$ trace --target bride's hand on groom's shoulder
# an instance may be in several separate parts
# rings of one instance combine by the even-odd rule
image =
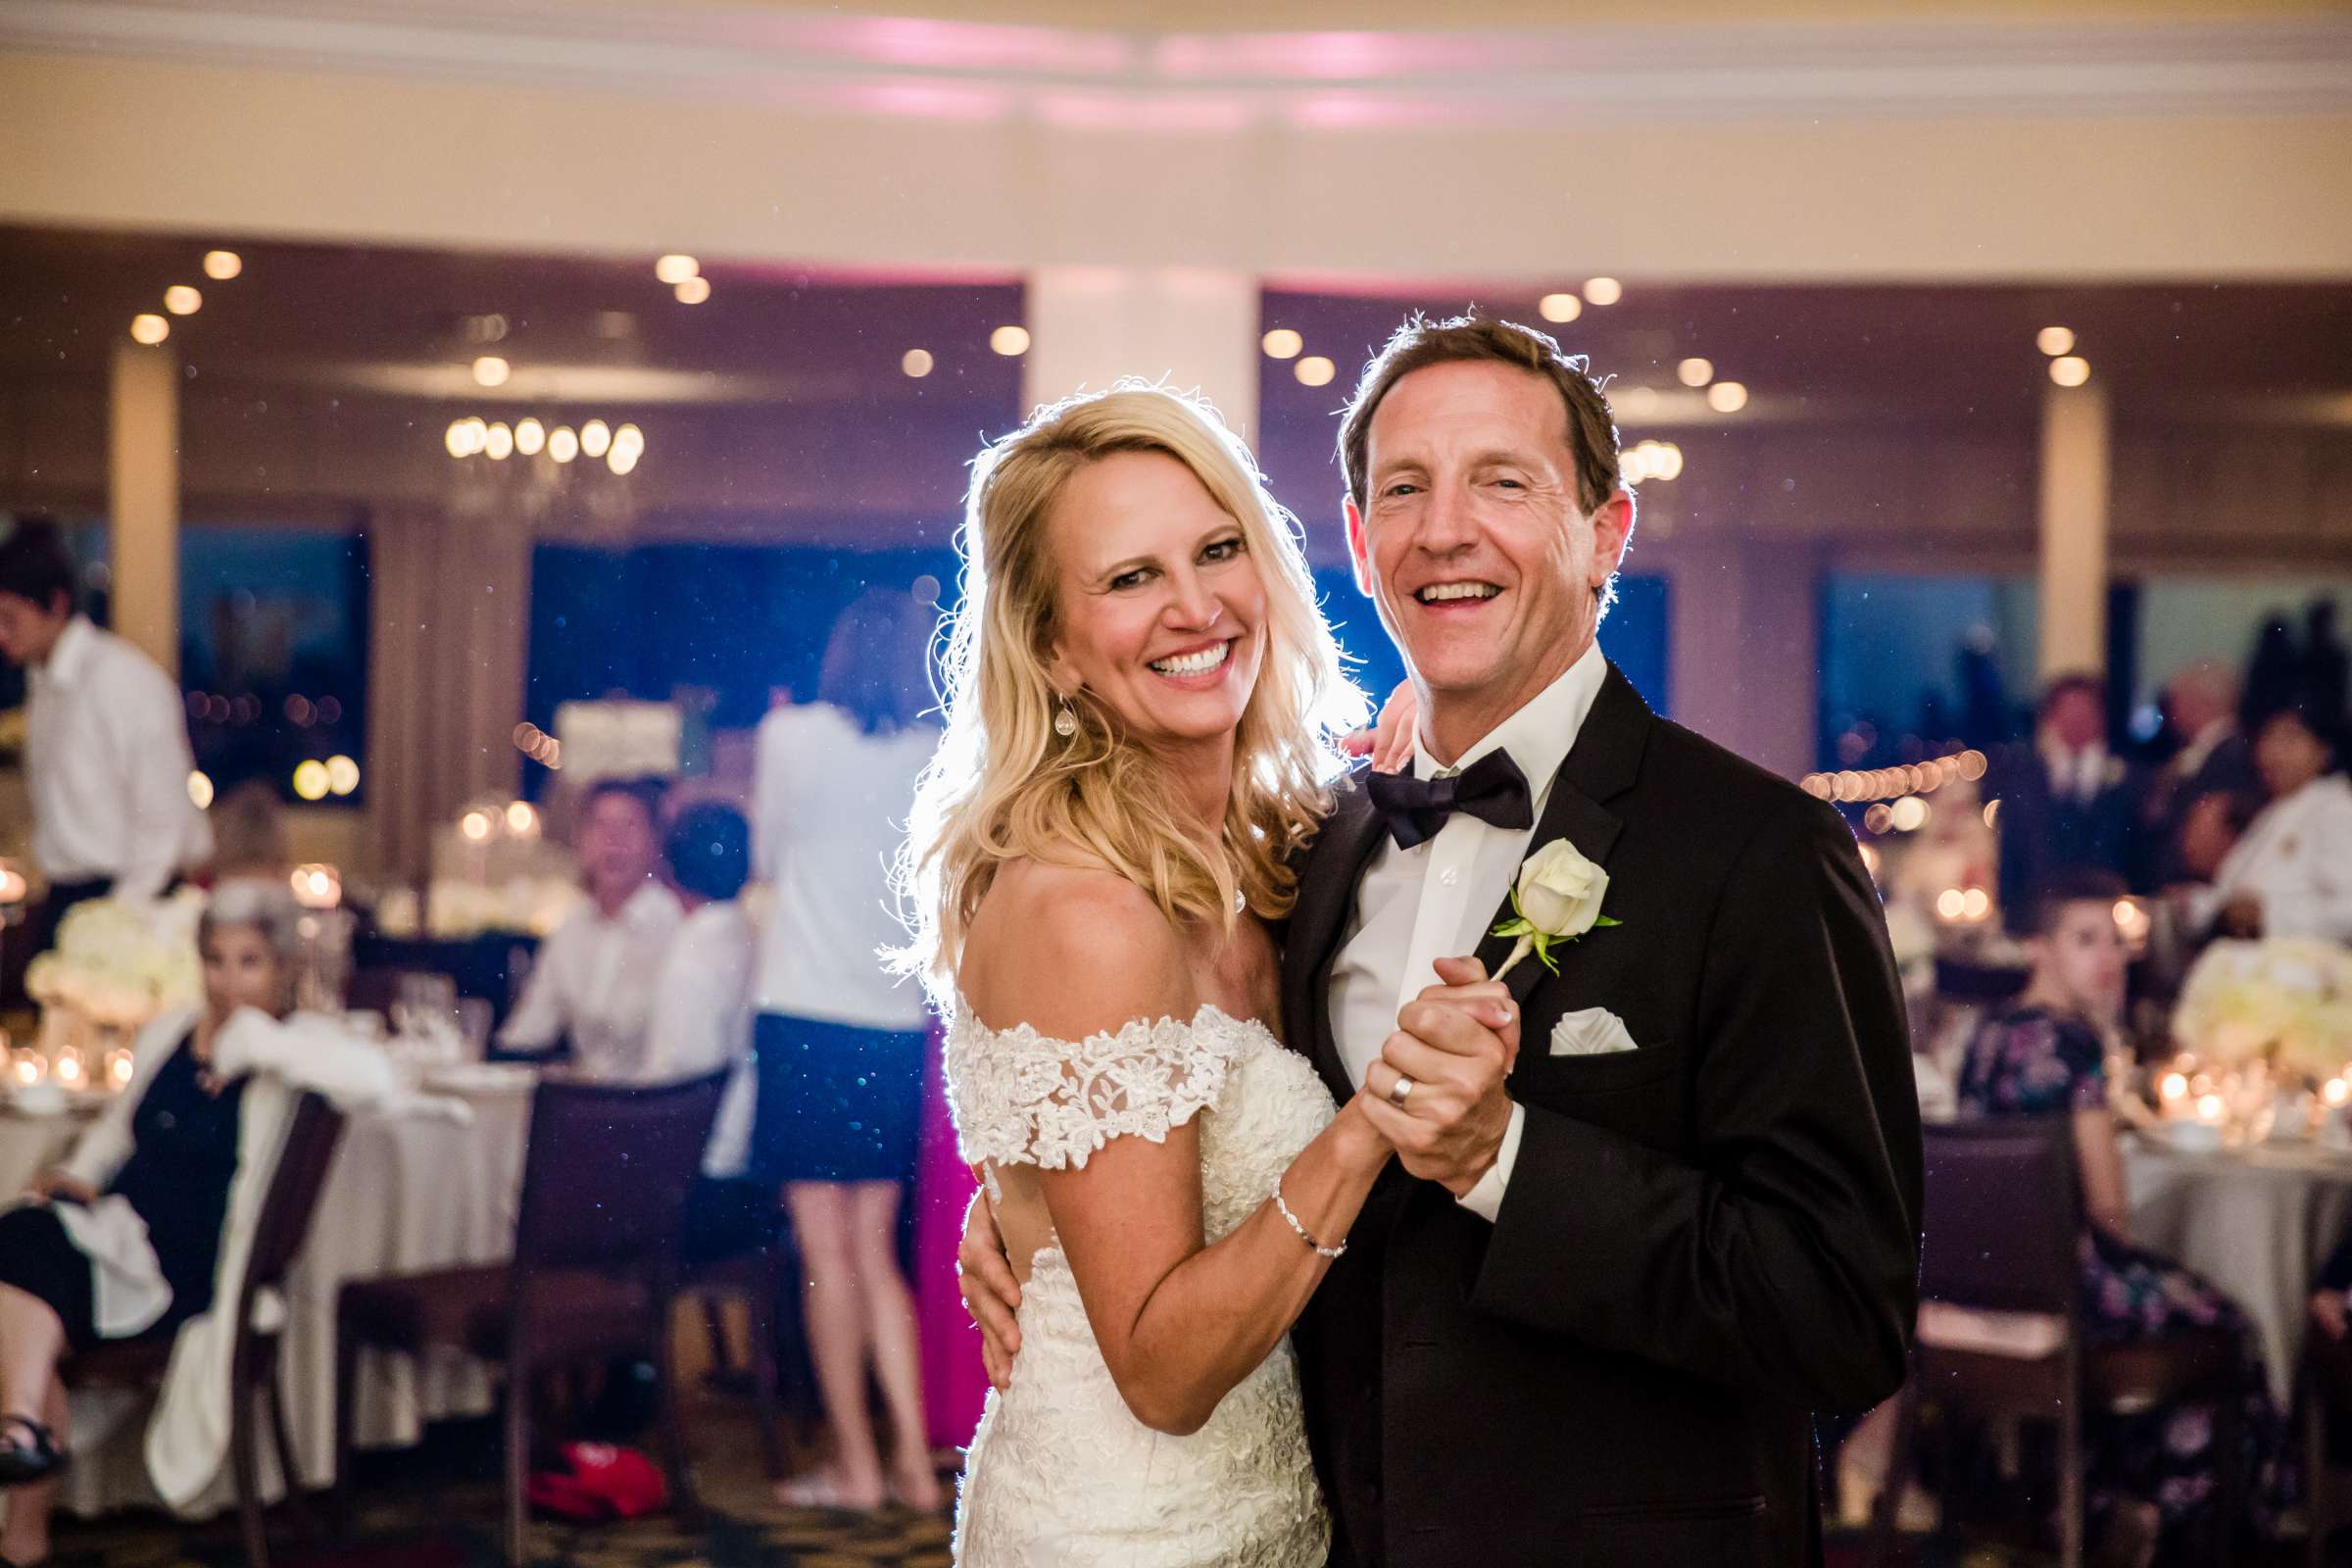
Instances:
[[[1341,742],[1342,750],[1350,757],[1369,757],[1374,772],[1395,773],[1409,765],[1415,747],[1417,731],[1417,697],[1410,682],[1400,682],[1387,698],[1373,726],[1353,731]]]
[[[1364,1111],[1414,1176],[1441,1183],[1459,1196],[1469,1191],[1493,1164],[1511,1117],[1511,1102],[1503,1087],[1518,1054],[1520,1015],[1516,1003],[1502,983],[1485,979],[1483,966],[1473,957],[1439,959],[1439,984],[1427,988],[1401,1010],[1398,1025],[1366,1074]]]

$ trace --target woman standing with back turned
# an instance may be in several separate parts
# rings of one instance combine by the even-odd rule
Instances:
[[[914,1166],[929,1018],[921,987],[886,972],[878,953],[905,940],[888,899],[888,868],[902,839],[917,777],[935,750],[939,733],[921,717],[931,701],[924,661],[933,615],[906,590],[865,589],[836,622],[821,666],[816,703],[773,710],[759,727],[754,825],[759,872],[774,891],[755,977],[756,1048],[760,1068],[757,1169],[761,1179],[782,1182],[806,1271],[806,1318],[818,1388],[836,1443],[831,1466],[781,1488],[785,1502],[871,1509],[889,1499],[929,1511],[942,1497],[929,1457],[912,1298],[895,1254],[900,1184]],[[890,1411],[894,1454],[885,1470],[865,1399],[868,1358]]]

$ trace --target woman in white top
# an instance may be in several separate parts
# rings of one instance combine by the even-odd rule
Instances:
[[[2343,772],[2341,743],[2329,716],[2296,706],[2271,715],[2256,732],[2255,760],[2271,800],[2223,861],[2213,885],[2193,896],[2192,910],[2200,924],[2210,924],[2223,935],[2316,938],[2352,943],[2352,789]]]
[[[760,724],[756,751],[755,834],[759,870],[772,890],[756,983],[759,1094],[756,1168],[764,1179],[782,1182],[807,1273],[806,1318],[816,1378],[837,1446],[830,1466],[790,1483],[790,1501],[872,1509],[892,1495],[913,1508],[936,1508],[941,1491],[928,1454],[912,1297],[897,1263],[896,1233],[901,1185],[915,1163],[929,1019],[921,987],[886,970],[880,951],[905,939],[889,896],[889,866],[900,845],[918,775],[936,748],[939,732],[920,717],[931,702],[923,662],[934,616],[907,592],[869,587],[836,622],[823,659],[816,704],[774,710]],[[890,1411],[895,1451],[885,1476],[865,1399],[869,1360]]]

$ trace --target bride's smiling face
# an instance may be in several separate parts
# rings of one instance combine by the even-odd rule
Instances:
[[[1265,643],[1266,594],[1241,523],[1223,510],[1185,464],[1161,452],[1116,452],[1087,466],[1066,481],[1046,517],[1047,541],[1055,575],[1054,631],[1048,653],[1053,683],[1065,695],[1082,689],[1111,712],[1128,740],[1152,750],[1181,749],[1234,734],[1258,677]]]

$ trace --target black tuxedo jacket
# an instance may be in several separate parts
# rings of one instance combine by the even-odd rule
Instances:
[[[1878,902],[1848,829],[1830,808],[1651,712],[1613,666],[1537,823],[1532,850],[1564,836],[1611,875],[1603,912],[1621,921],[1558,950],[1556,978],[1530,956],[1507,979],[1523,1005],[1523,1046],[1508,1091],[1527,1110],[1523,1142],[1495,1223],[1392,1165],[1296,1331],[1309,1431],[1342,1568],[1803,1564],[1820,1560],[1814,1410],[1869,1407],[1902,1383],[1915,1303],[1923,1158],[1903,1005]],[[1356,779],[1348,780],[1306,863],[1285,949],[1284,1012],[1290,1044],[1310,1054],[1337,1097],[1350,1094],[1334,1040],[1327,983],[1360,878],[1384,831]],[[1549,1037],[1562,1014],[1598,1005],[1619,1015],[1640,1049],[1612,1055],[1550,1055]],[[1480,952],[1492,973],[1509,945],[1492,938]]]

